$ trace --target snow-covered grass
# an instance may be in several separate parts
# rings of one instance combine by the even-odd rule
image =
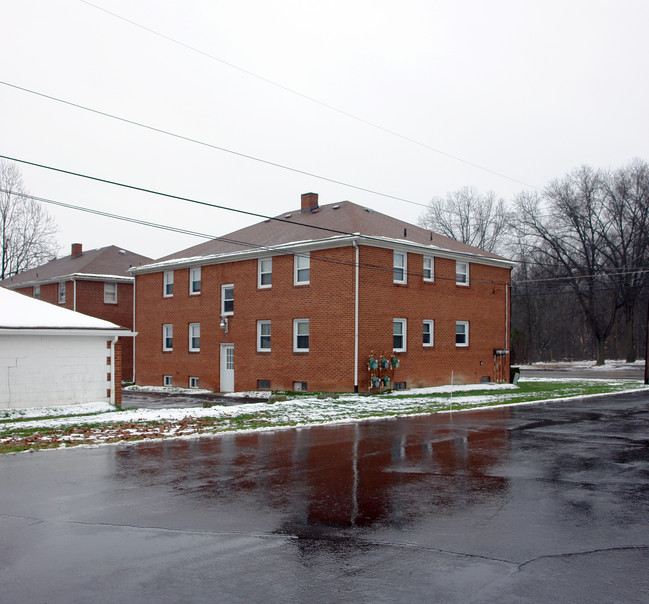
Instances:
[[[587,361],[558,361],[540,362],[529,365],[518,365],[522,369],[570,369],[587,370],[595,372],[602,371],[610,371],[645,368],[645,360],[639,360],[632,363],[628,363],[624,360],[606,360],[604,364],[599,366],[592,360]]]
[[[187,438],[240,430],[278,429],[287,427],[364,420],[397,416],[416,415],[536,402],[645,388],[640,381],[580,379],[571,380],[534,378],[520,381],[517,387],[509,384],[480,384],[407,390],[372,396],[342,394],[337,398],[319,398],[313,395],[302,395],[277,403],[262,402],[200,408],[168,409],[135,409],[119,410],[103,402],[87,405],[0,411],[0,453],[33,449],[66,447],[77,445],[95,445],[162,438]],[[261,393],[244,393],[250,396]]]

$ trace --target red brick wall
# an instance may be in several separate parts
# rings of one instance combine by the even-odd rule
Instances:
[[[76,280],[76,311],[112,322],[122,327],[132,329],[133,321],[133,283],[118,283],[118,289],[117,304],[104,304],[104,281],[90,281]],[[40,299],[74,311],[74,281],[66,281],[66,300],[64,304],[58,304],[58,283],[42,284]],[[131,380],[133,372],[133,338],[123,337],[123,373],[124,379]],[[33,287],[27,287],[14,290],[29,296],[33,296]]]
[[[162,385],[163,375],[172,375],[175,385],[187,388],[190,376],[197,376],[201,387],[220,390],[220,343],[235,344],[235,390],[256,390],[258,378],[270,380],[272,390],[292,390],[294,381],[306,382],[310,391],[351,391],[354,387],[354,247],[311,252],[311,284],[304,286],[293,286],[293,255],[274,257],[271,289],[257,289],[257,259],[202,267],[202,290],[199,296],[189,296],[188,268],[174,271],[174,297],[163,298],[163,272],[137,275],[136,352],[136,382],[143,385]],[[422,282],[422,255],[408,254],[408,285],[393,284],[392,250],[361,246],[359,372],[360,390],[367,390],[367,359],[371,351],[392,353],[392,319],[408,319],[407,352],[399,353],[401,365],[394,373],[395,381],[405,381],[409,387],[449,383],[453,370],[455,382],[479,382],[482,377],[493,377],[493,349],[508,348],[505,333],[505,281],[509,281],[509,270],[471,264],[469,287],[455,285],[455,261],[435,258],[435,283]],[[219,328],[221,284],[234,283],[235,311],[229,319],[229,335]],[[293,353],[293,319],[310,318],[310,352]],[[256,352],[256,320],[271,320],[271,353]],[[201,352],[188,352],[188,325],[193,322],[201,323]],[[455,321],[470,321],[468,348],[455,347]],[[435,345],[431,350],[422,346],[423,319],[435,320]],[[172,352],[162,352],[162,324],[174,324],[174,339]]]
[[[120,338],[116,342],[114,355],[115,375],[114,387],[115,391],[115,397],[114,401],[116,406],[121,407],[122,403],[122,389],[123,369],[123,350],[126,340],[126,345],[132,350],[131,342],[133,338]],[[127,376],[129,380],[131,376]]]

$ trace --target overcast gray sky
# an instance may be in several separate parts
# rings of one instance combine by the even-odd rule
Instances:
[[[509,200],[527,185],[539,187],[584,163],[601,168],[620,167],[635,157],[649,159],[649,35],[649,3],[645,0],[404,0],[388,2],[381,0],[182,0],[90,0],[93,4],[186,45],[180,45],[79,0],[0,0],[0,77],[2,81],[251,156],[383,194],[378,195],[265,164],[96,115],[0,84],[0,154],[253,212],[275,215],[298,207],[301,192],[319,192],[321,205],[347,199],[414,223],[430,198],[467,185],[494,191]],[[23,165],[24,182],[33,195],[220,236],[258,219],[129,191]],[[86,249],[114,244],[157,258],[202,240],[48,206],[60,228],[61,253],[69,253],[70,242],[81,242]]]

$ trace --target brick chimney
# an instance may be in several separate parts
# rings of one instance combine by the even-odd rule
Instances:
[[[79,256],[83,254],[82,248],[82,244],[80,243],[72,243],[71,246],[71,257],[74,258]]]
[[[311,193],[305,193],[301,195],[301,213],[312,212],[318,209],[318,194],[310,192]]]

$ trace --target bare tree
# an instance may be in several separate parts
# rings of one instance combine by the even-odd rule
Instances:
[[[542,196],[536,193],[521,193],[517,199],[518,216],[517,225],[520,237],[524,240],[530,254],[542,259],[546,269],[546,275],[557,283],[571,289],[596,342],[597,364],[604,364],[604,347],[615,321],[617,310],[620,306],[619,291],[611,273],[606,250],[612,227],[604,202],[605,190],[601,173],[585,166],[562,178],[551,182]]]
[[[0,160],[0,279],[4,279],[24,270],[37,266],[55,257],[58,247],[55,237],[57,230],[53,220],[39,202],[29,197],[24,188],[21,173],[14,163]]]
[[[508,215],[505,202],[502,198],[497,198],[494,192],[489,191],[485,195],[470,187],[466,187],[447,193],[446,197],[434,197],[418,221],[420,226],[440,233],[446,236],[489,252],[495,252],[502,251],[505,246],[504,238],[508,227]]]
[[[636,360],[633,334],[634,328],[634,315],[636,304],[642,290],[649,281],[649,165],[645,162],[636,159],[627,166],[604,175],[602,180],[604,188],[604,208],[608,218],[608,231],[603,239],[605,244],[604,252],[609,266],[615,270],[620,303],[624,311],[626,350],[626,361],[631,362]]]

